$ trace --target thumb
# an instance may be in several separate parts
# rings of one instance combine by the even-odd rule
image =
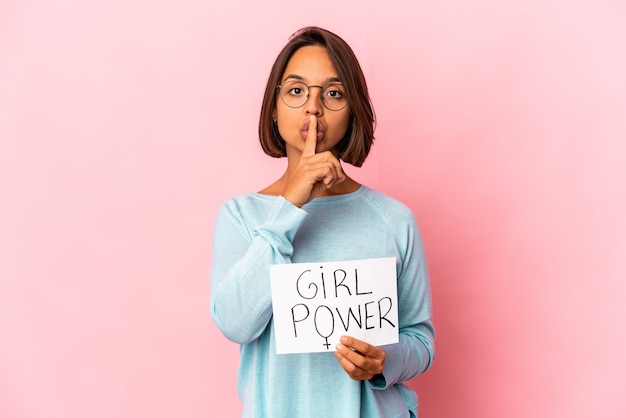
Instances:
[[[306,157],[314,155],[316,150],[317,140],[317,119],[313,114],[310,117],[310,123],[309,123],[307,136],[304,148],[302,153],[302,157]]]

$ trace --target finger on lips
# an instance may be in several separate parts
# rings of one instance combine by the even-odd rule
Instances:
[[[315,154],[317,142],[317,118],[313,115],[311,115],[310,118],[307,135],[303,152],[303,157],[311,156]]]

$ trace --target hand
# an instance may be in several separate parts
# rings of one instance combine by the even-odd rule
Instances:
[[[386,353],[382,349],[357,339],[347,336],[342,336],[339,343],[336,348],[335,355],[342,367],[352,380],[369,380],[376,375],[382,373],[386,357]]]
[[[345,180],[345,176],[338,158],[329,151],[326,151],[316,154],[317,138],[317,118],[311,114],[305,144],[299,161],[296,167],[290,175],[283,191],[281,195],[287,200],[299,207],[307,203],[324,191],[329,189]]]

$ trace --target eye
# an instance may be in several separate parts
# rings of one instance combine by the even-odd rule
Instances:
[[[291,83],[287,83],[284,87],[288,95],[293,96],[297,96],[295,97],[306,95],[307,91],[306,86],[301,83],[295,82],[297,83],[289,82]]]
[[[295,95],[299,95],[302,94],[302,89],[299,87],[294,87],[288,90],[289,94]]]
[[[336,100],[340,100],[344,99],[344,97],[343,90],[341,85],[331,85],[326,87],[324,92],[326,97],[329,99]]]
[[[342,98],[343,96],[342,92],[338,90],[329,90],[327,93],[328,96],[332,98],[337,99]]]

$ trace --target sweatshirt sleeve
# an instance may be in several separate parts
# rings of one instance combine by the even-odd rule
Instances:
[[[212,316],[217,326],[228,339],[239,344],[245,344],[253,341],[260,336],[267,326],[272,316],[271,293],[269,275],[270,264],[290,263],[293,250],[292,242],[298,229],[306,215],[305,211],[293,205],[282,197],[278,197],[263,222],[258,225],[248,225],[246,219],[246,211],[260,210],[252,206],[243,207],[233,200],[228,201],[220,208],[216,220],[214,232],[211,274],[211,292],[210,303]]]
[[[399,342],[399,343],[381,347],[387,354],[382,376],[378,375],[369,382],[374,389],[384,389],[396,383],[402,383],[429,369],[435,357],[434,337],[435,333],[432,321],[432,308],[430,284],[423,244],[415,220],[411,215],[409,224],[400,235],[400,245],[403,249],[403,256],[398,273]]]

